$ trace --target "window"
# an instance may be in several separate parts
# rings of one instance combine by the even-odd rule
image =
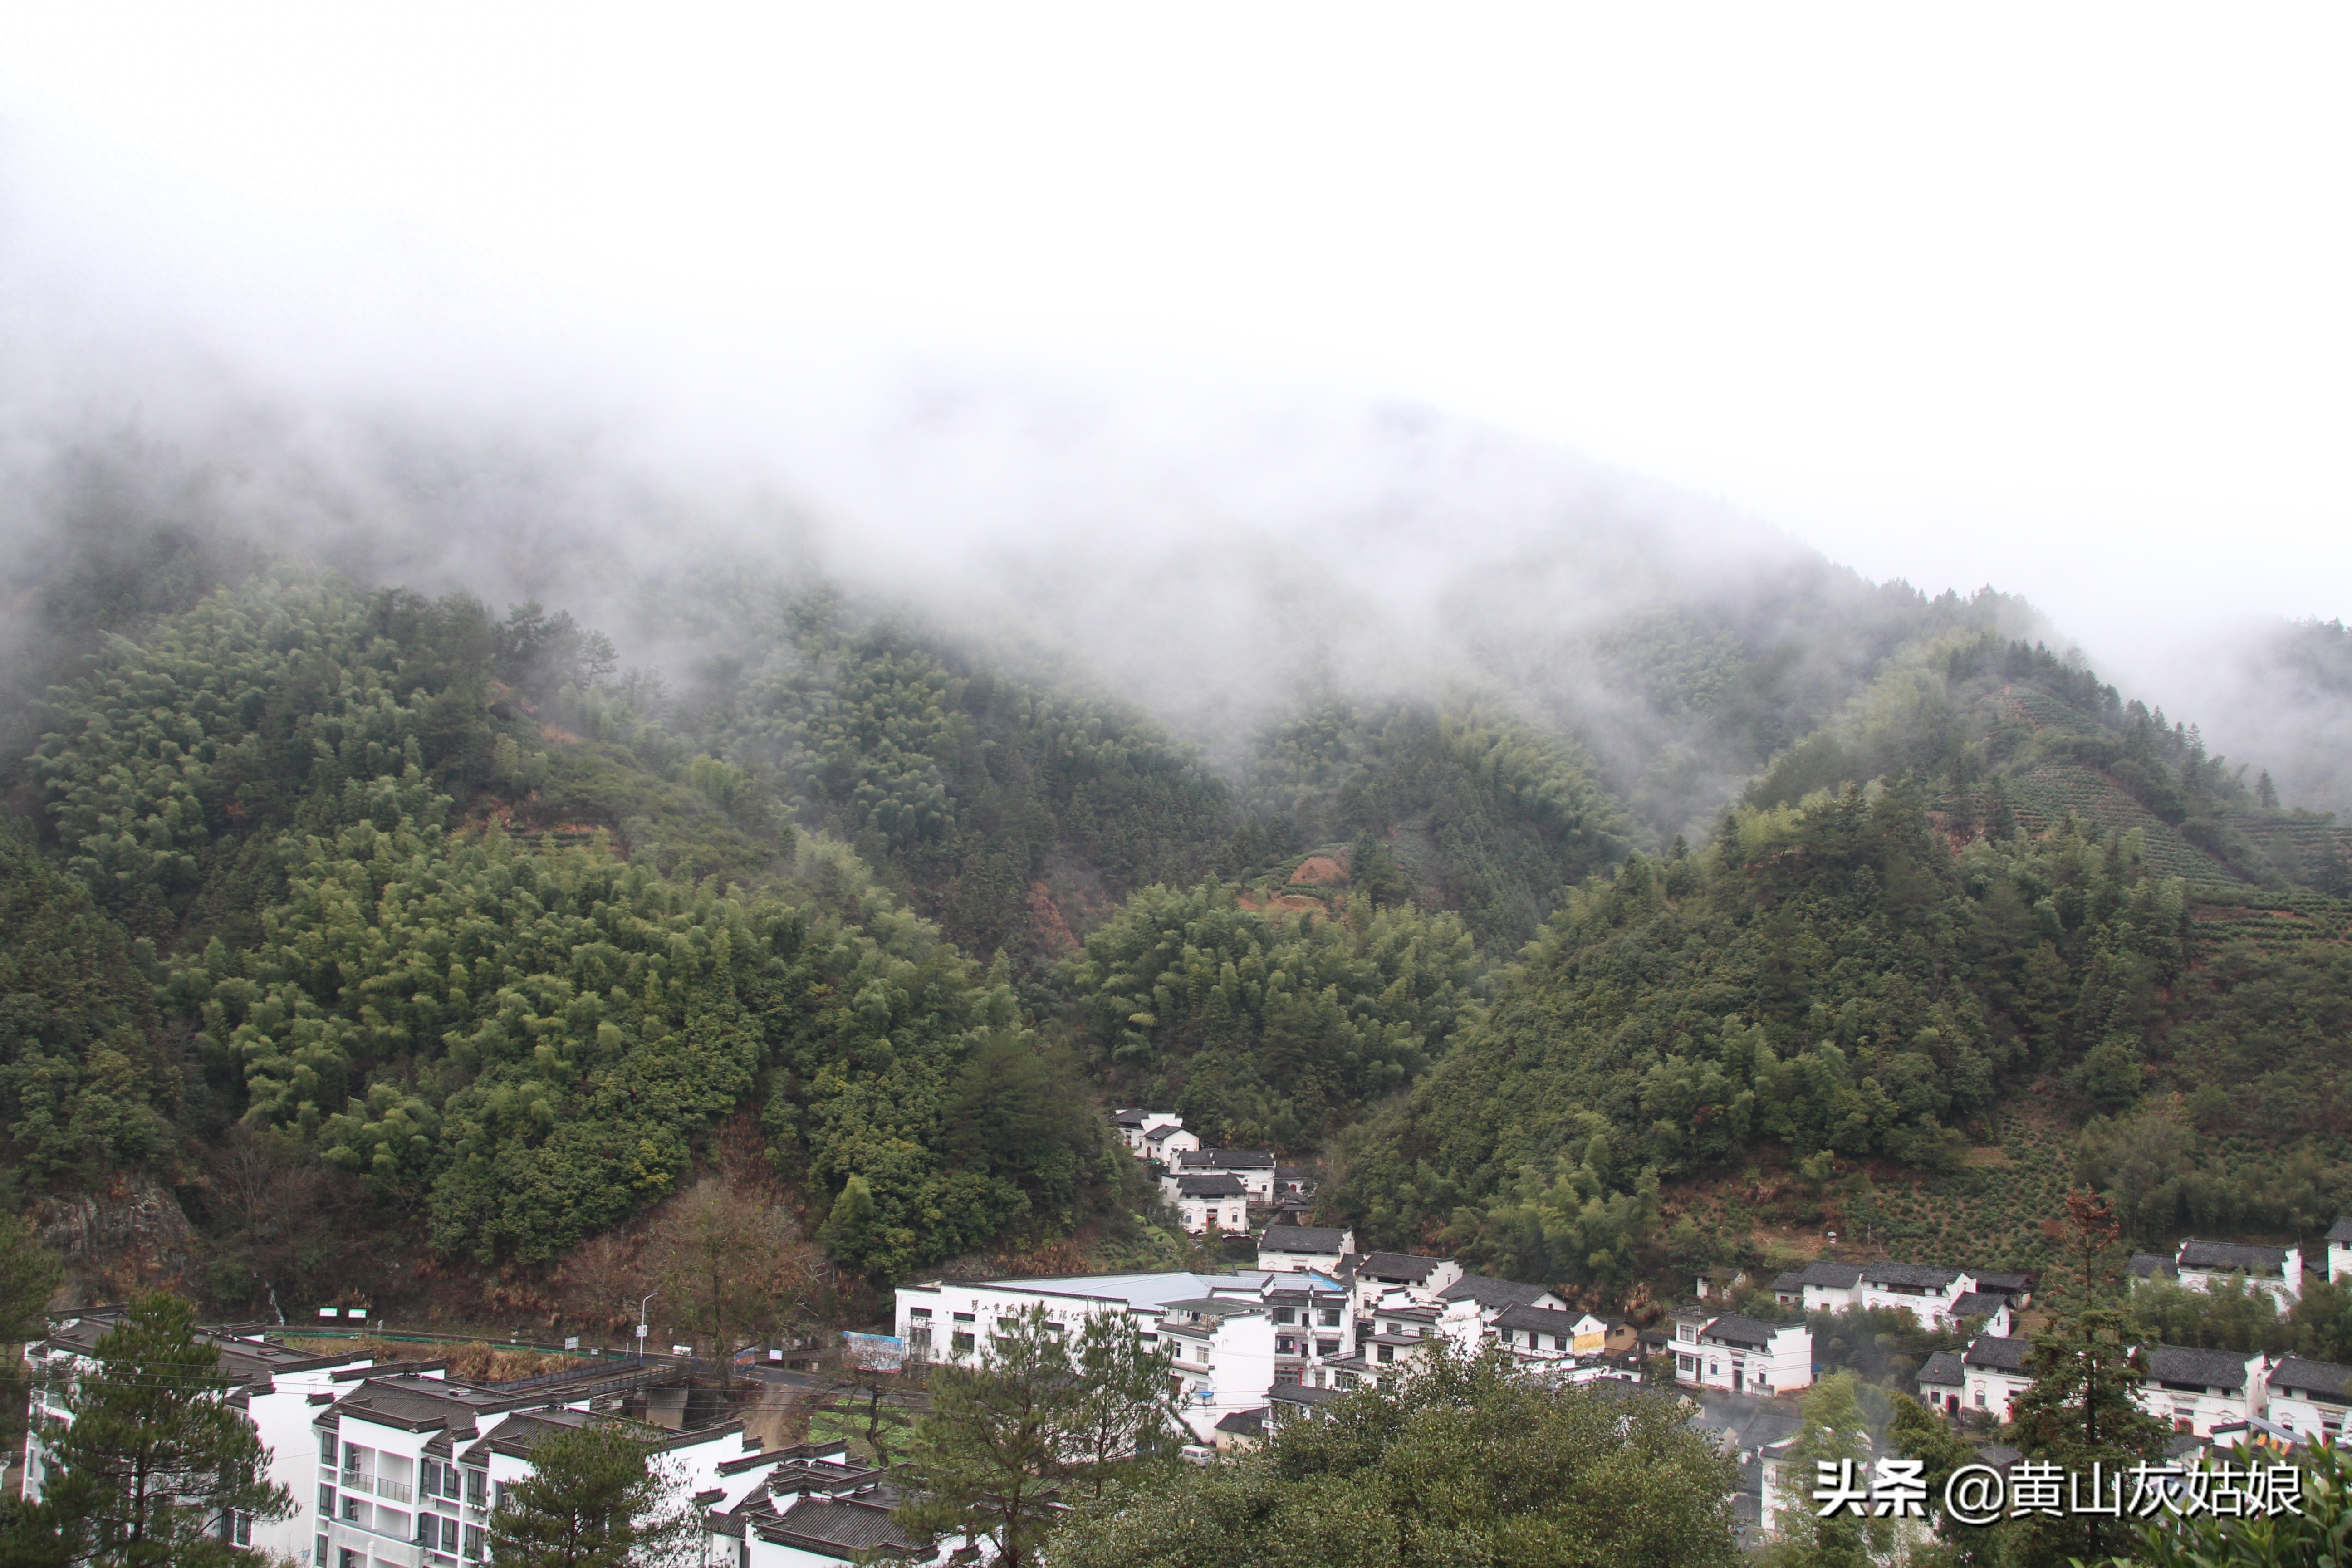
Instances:
[[[334,1489],[331,1485],[321,1484],[319,1488],[318,1511],[321,1519],[331,1519],[334,1516],[336,1494]]]
[[[320,1535],[315,1538],[315,1552],[313,1561],[323,1568],[331,1562],[330,1539],[326,1536]]]
[[[462,1555],[469,1561],[479,1561],[485,1556],[485,1532],[480,1526],[468,1525],[464,1528],[464,1544]]]
[[[1295,1312],[1293,1308],[1285,1306],[1276,1308],[1274,1321],[1277,1325],[1289,1325],[1295,1322]]]
[[[336,1464],[338,1456],[338,1437],[332,1433],[321,1433],[319,1437],[321,1466],[331,1468]]]
[[[1322,1327],[1339,1328],[1341,1321],[1341,1310],[1337,1307],[1321,1309],[1320,1322]]]
[[[1392,1363],[1395,1359],[1395,1350],[1393,1346],[1383,1344],[1377,1347],[1378,1351],[1378,1360],[1382,1363]]]
[[[926,1321],[929,1320],[932,1315],[931,1310],[924,1307],[918,1307],[909,1309],[909,1315],[911,1319]]]
[[[957,1355],[967,1354],[973,1350],[975,1342],[974,1334],[965,1331],[957,1331],[951,1337],[951,1345],[952,1352]]]
[[[466,1473],[466,1502],[478,1509],[484,1505],[487,1489],[487,1471],[480,1469],[468,1469]]]
[[[1316,1353],[1327,1357],[1338,1356],[1340,1342],[1336,1340],[1317,1340],[1316,1344]]]
[[[361,1500],[355,1496],[346,1495],[342,1500],[342,1518],[347,1521],[357,1523],[360,1520]]]
[[[931,1349],[931,1331],[927,1322],[910,1325],[907,1338],[909,1355],[917,1359],[928,1359]]]
[[[240,1510],[231,1510],[229,1524],[229,1537],[233,1544],[239,1547],[251,1547],[253,1516],[251,1512]]]

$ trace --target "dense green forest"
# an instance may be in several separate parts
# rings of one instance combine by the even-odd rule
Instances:
[[[1447,1247],[1494,1270],[1614,1291],[1736,1244],[1671,1222],[1674,1195],[1771,1165],[1809,1184],[1952,1172],[2021,1110],[2051,1123],[2138,1236],[2306,1233],[2352,1199],[2344,1058],[2352,1046],[2352,837],[2326,816],[2284,808],[2266,773],[2208,754],[2197,731],[2002,628],[2019,607],[1808,571],[1494,655],[1485,677],[1376,697],[1318,673],[1232,735],[1182,738],[1079,670],[811,574],[717,571],[661,586],[688,653],[656,675],[565,609],[361,585],[324,568],[186,531],[94,529],[14,601],[0,882],[0,1095],[12,1201],[43,1214],[79,1195],[160,1187],[191,1220],[200,1285],[225,1309],[463,1279],[528,1280],[747,1148],[851,1279],[1084,1238],[1132,1237],[1149,1202],[1100,1114],[1107,1104],[1172,1105],[1209,1139],[1328,1162],[1324,1212],[1379,1247]]]

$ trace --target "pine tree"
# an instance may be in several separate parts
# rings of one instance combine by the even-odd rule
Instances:
[[[1003,1568],[1032,1563],[1053,1521],[1069,1443],[1068,1433],[1080,1393],[1067,1348],[1040,1303],[1016,1318],[999,1321],[979,1369],[940,1364],[929,1374],[930,1413],[918,1424],[907,1470],[917,1493],[898,1516],[913,1531],[992,1538]]]
[[[2078,1474],[2088,1486],[2094,1463],[2101,1466],[2101,1495],[2135,1463],[2159,1457],[2170,1434],[2165,1425],[2141,1408],[2136,1396],[2145,1371],[2140,1359],[2126,1344],[2126,1319],[2115,1308],[2093,1306],[2036,1337],[2029,1365],[2035,1382],[2017,1401],[2009,1435],[2029,1461],[2055,1464],[2062,1473]],[[2097,1514],[2069,1514],[2056,1517],[2032,1514],[2011,1522],[2015,1536],[2008,1561],[2058,1568],[2071,1561],[2102,1562],[2131,1538],[2126,1525]]]
[[[509,1488],[491,1524],[491,1561],[496,1568],[640,1568],[683,1558],[697,1531],[697,1521],[684,1510],[664,1510],[671,1490],[669,1479],[656,1468],[648,1442],[619,1423],[597,1421],[544,1437],[530,1447],[531,1478]]]
[[[64,1401],[72,1419],[55,1445],[59,1484],[89,1509],[90,1562],[104,1568],[201,1568],[244,1560],[225,1537],[236,1514],[257,1520],[284,1518],[293,1510],[292,1495],[267,1477],[268,1452],[246,1415],[226,1402],[232,1382],[218,1370],[218,1351],[197,1338],[191,1305],[169,1295],[152,1294],[136,1300],[95,1351],[96,1369],[78,1377]]]

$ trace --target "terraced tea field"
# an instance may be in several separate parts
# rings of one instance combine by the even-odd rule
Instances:
[[[2314,942],[2352,942],[2352,902],[2302,889],[2277,890],[2247,889],[2213,889],[2189,905],[2191,962],[2202,963],[2228,944],[2243,942],[2273,952]]]
[[[2073,763],[2044,763],[2005,781],[2012,806],[2030,831],[2044,831],[2058,825],[2068,813],[2109,833],[2141,831],[2148,868],[2159,876],[2178,877],[2195,884],[2243,885],[2243,878],[2193,845],[2101,773]]]
[[[1878,1184],[1846,1205],[1847,1240],[1880,1247],[1895,1261],[2039,1270],[2055,1261],[2054,1248],[2041,1228],[2045,1221],[2062,1215],[2070,1170],[2063,1131],[2011,1115],[2000,1125],[2000,1144],[1976,1152],[1966,1168],[1948,1174],[1898,1177]]]

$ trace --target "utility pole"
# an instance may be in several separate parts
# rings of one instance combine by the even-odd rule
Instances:
[[[637,1359],[642,1363],[647,1334],[646,1308],[651,1300],[658,1296],[660,1292],[656,1290],[647,1293],[640,1301],[640,1319],[635,1330]]]

